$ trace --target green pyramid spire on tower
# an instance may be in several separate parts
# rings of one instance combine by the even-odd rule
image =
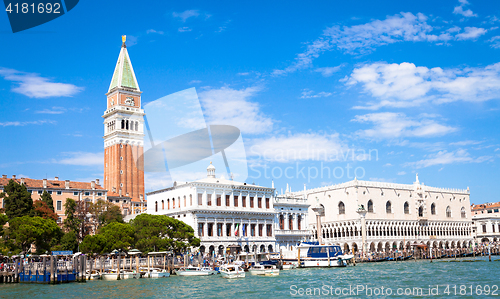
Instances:
[[[108,92],[109,92],[115,88],[126,88],[135,90],[140,91],[130,59],[128,53],[125,42],[125,36],[122,36],[123,43],[121,49],[116,66],[114,71],[113,76]]]

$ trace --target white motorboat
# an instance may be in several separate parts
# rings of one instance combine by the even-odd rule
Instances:
[[[199,276],[214,275],[218,273],[218,272],[208,267],[199,267],[189,266],[185,268],[181,268],[180,270],[176,270],[176,275],[183,276]]]
[[[283,262],[282,269],[283,270],[289,270],[296,269],[297,267],[297,262],[291,262],[287,261],[289,262]]]
[[[353,258],[353,255],[344,255],[339,245],[320,245],[316,242],[309,243],[305,242],[298,247],[300,254],[300,267],[343,267],[347,266],[347,262]]]
[[[280,270],[275,267],[277,266],[271,265],[267,265],[257,264],[255,265],[249,269],[249,273],[252,275],[272,276],[278,276],[280,271]]]
[[[125,270],[124,272],[123,269],[120,273],[120,279],[127,279],[140,278],[140,273],[132,272],[134,271],[129,271]],[[104,280],[117,280],[118,278],[118,273],[116,269],[114,269],[102,274],[101,277]]]
[[[170,275],[170,273],[166,270],[159,268],[150,268],[149,273],[146,273],[144,277],[154,278],[158,278],[169,277]]]
[[[86,271],[86,276],[87,280],[99,280],[101,277],[100,273],[96,270],[92,270],[89,274],[89,270]]]
[[[223,278],[231,279],[236,278],[243,278],[245,277],[245,273],[243,269],[238,265],[234,264],[227,264],[229,265],[224,265],[220,268],[220,272]]]

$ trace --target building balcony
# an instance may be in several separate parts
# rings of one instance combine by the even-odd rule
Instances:
[[[283,236],[300,235],[308,235],[309,233],[309,231],[307,230],[276,230],[275,233],[276,236]]]

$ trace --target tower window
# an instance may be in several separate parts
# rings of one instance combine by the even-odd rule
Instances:
[[[120,161],[124,160],[123,159],[122,155],[120,158]]]
[[[123,187],[123,183],[120,183],[120,187]]]
[[[120,174],[123,174],[123,170],[120,170]]]
[[[136,122],[135,125],[135,131],[138,131],[138,122]]]
[[[120,148],[123,148],[123,144],[120,144]]]

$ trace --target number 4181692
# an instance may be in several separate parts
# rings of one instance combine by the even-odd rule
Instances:
[[[9,13],[20,13],[18,12],[25,13],[60,13],[60,9],[61,7],[60,3],[39,3],[36,7],[34,3],[29,4],[27,3],[15,3],[13,6],[10,2],[5,10]]]

